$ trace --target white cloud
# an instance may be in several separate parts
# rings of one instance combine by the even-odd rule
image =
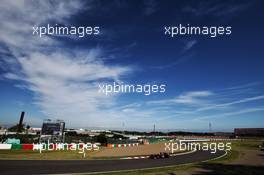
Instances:
[[[24,74],[30,76],[31,79],[37,76],[45,78],[54,79],[57,81],[91,81],[100,79],[105,78],[117,79],[120,75],[129,70],[128,68],[124,67],[114,67],[106,66],[93,60],[98,59],[92,55],[89,58],[89,52],[87,52],[88,57],[80,57],[70,56],[64,53],[56,52],[49,54],[45,54],[38,52],[34,52],[25,57],[19,57],[18,60],[22,68]]]
[[[185,52],[191,49],[197,42],[197,40],[191,40],[187,42],[186,43],[183,49],[183,52]]]
[[[29,90],[34,93],[34,102],[47,117],[64,119],[71,126],[90,127],[88,126],[109,127],[116,127],[125,120],[130,123],[125,126],[151,125],[155,121],[155,117],[161,118],[175,114],[180,115],[192,115],[198,112],[195,110],[189,111],[189,106],[194,107],[197,109],[213,106],[214,108],[233,105],[263,99],[262,95],[224,103],[217,103],[218,101],[211,98],[219,95],[207,90],[201,91],[194,91],[183,93],[174,98],[170,99],[151,101],[147,103],[149,108],[144,108],[145,103],[134,103],[121,107],[116,107],[117,101],[115,96],[106,96],[102,93],[98,92],[97,84],[105,80],[111,80],[122,81],[123,76],[132,71],[130,67],[108,65],[104,64],[105,57],[103,49],[90,48],[84,51],[70,49],[58,49],[63,47],[63,43],[48,36],[41,38],[32,35],[32,26],[47,23],[50,21],[67,24],[69,19],[80,10],[84,6],[78,1],[13,1],[5,0],[0,3],[0,18],[1,22],[0,29],[0,65],[6,72],[3,76],[7,79],[13,80],[17,82],[16,87]],[[172,104],[181,105],[187,108],[172,111],[165,106]],[[194,40],[187,43],[184,50],[190,50],[197,42]],[[179,64],[188,58],[181,58],[171,65]],[[31,121],[40,121],[35,117],[31,117]],[[248,110],[243,112],[253,112],[260,109]],[[157,9],[149,9],[150,14]],[[215,102],[212,106],[211,101]]]
[[[248,113],[252,113],[262,111],[264,111],[264,107],[258,107],[256,108],[251,108],[243,109],[236,111],[228,112],[215,115],[205,116],[196,118],[193,120],[205,120],[217,118],[222,118],[231,116],[235,116]]]
[[[186,92],[172,99],[150,101],[146,103],[152,105],[165,106],[170,105],[175,108],[169,112],[166,116],[160,118],[159,120],[164,121],[170,120],[174,118],[185,118],[189,120],[193,118],[193,121],[204,120],[208,120],[216,118],[226,117],[245,114],[246,113],[250,113],[262,111],[264,110],[262,106],[259,107],[255,106],[250,108],[250,104],[247,104],[247,108],[241,108],[238,104],[248,103],[264,99],[264,95],[252,96],[254,97],[241,98],[237,100],[233,100],[238,97],[236,95],[234,98],[232,94],[237,94],[236,90],[237,91],[241,91],[241,89],[247,88],[247,86],[236,89],[227,88],[223,91],[221,90],[217,92],[207,91],[194,91]],[[229,98],[225,98],[226,94],[229,94]],[[212,114],[214,115],[207,115]],[[219,102],[222,101],[222,103]]]
[[[213,92],[209,91],[189,91],[191,92],[187,92],[180,95],[175,98],[171,99],[159,100],[153,101],[149,101],[148,104],[163,104],[167,105],[174,104],[179,104],[196,105],[200,105],[205,103],[207,102],[203,99],[201,98],[205,98],[209,96],[213,95]]]
[[[8,65],[9,68],[3,76],[8,79],[16,80],[19,82],[17,86],[34,92],[34,102],[47,117],[63,119],[72,126],[109,126],[115,122],[114,118],[121,117],[115,111],[107,110],[111,106],[115,105],[115,96],[106,96],[102,93],[98,93],[98,83],[107,80],[118,80],[132,70],[128,67],[120,66],[112,66],[104,64],[103,50],[90,48],[85,51],[76,50],[58,49],[58,46],[64,44],[49,37],[41,38],[32,35],[32,26],[38,24],[47,23],[51,20],[54,21],[67,23],[66,19],[70,18],[74,14],[82,7],[80,1],[15,1],[7,1],[0,4],[0,19],[2,24],[0,27],[0,38],[1,46],[7,47],[12,57],[1,57],[1,64]]]
[[[145,6],[144,12],[146,15],[150,15],[156,12],[157,10],[157,4],[156,0],[144,0],[144,8]]]
[[[248,2],[232,3],[234,2],[222,2],[218,3],[210,1],[204,1],[200,3],[196,3],[190,6],[189,5],[183,8],[183,11],[188,13],[192,13],[193,15],[200,16],[204,16],[208,15],[215,16],[230,16],[230,17],[239,12],[242,11],[247,8],[252,4]]]
[[[219,104],[209,105],[209,106],[198,109],[198,111],[210,110],[213,109],[222,108],[238,104],[243,103],[249,102],[253,101],[260,100],[264,99],[264,95],[259,95],[261,96],[258,96],[246,98],[239,100],[226,103]]]
[[[181,57],[180,57],[173,62],[164,64],[163,65],[153,66],[150,68],[157,69],[161,69],[159,70],[171,68],[176,66],[182,63],[186,62],[193,57],[193,54],[187,54],[189,55],[185,55]]]
[[[1,1],[0,8],[0,19],[1,23],[0,32],[0,41],[6,45],[13,53],[11,54],[21,54],[21,50],[41,49],[41,46],[46,47],[56,42],[48,37],[40,38],[32,36],[32,28],[33,26],[42,24],[52,20],[58,22],[67,23],[67,19],[72,15],[79,11],[82,5],[79,1],[63,1],[65,2],[57,1],[42,1],[38,0],[36,1],[24,0],[26,1],[15,0],[13,1],[5,0]]]

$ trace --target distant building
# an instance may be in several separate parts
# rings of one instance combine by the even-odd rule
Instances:
[[[32,127],[28,129],[28,134],[40,134],[42,129],[43,128],[34,128]]]
[[[235,128],[234,131],[234,135],[240,137],[255,137],[264,136],[264,128]]]

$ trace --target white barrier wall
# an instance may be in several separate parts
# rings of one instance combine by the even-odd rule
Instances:
[[[0,150],[10,150],[12,146],[12,144],[0,144]]]

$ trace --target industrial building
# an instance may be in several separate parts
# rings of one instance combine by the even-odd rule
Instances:
[[[234,135],[237,137],[263,137],[264,135],[264,128],[235,128],[234,131]]]

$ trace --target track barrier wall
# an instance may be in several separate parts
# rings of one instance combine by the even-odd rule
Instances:
[[[114,148],[127,147],[132,147],[137,146],[140,144],[138,143],[133,143],[129,144],[107,144],[107,147],[110,148]]]
[[[34,150],[34,144],[0,144],[0,150]],[[54,150],[58,147],[57,146],[56,144],[45,144],[45,147],[47,151],[49,148]],[[73,144],[67,144],[69,145],[64,145],[64,149],[67,150],[67,149],[71,149],[72,145]],[[77,145],[77,149],[81,148],[84,146],[80,144],[81,145]],[[36,145],[37,147],[37,144]],[[44,147],[44,144],[43,145]]]

